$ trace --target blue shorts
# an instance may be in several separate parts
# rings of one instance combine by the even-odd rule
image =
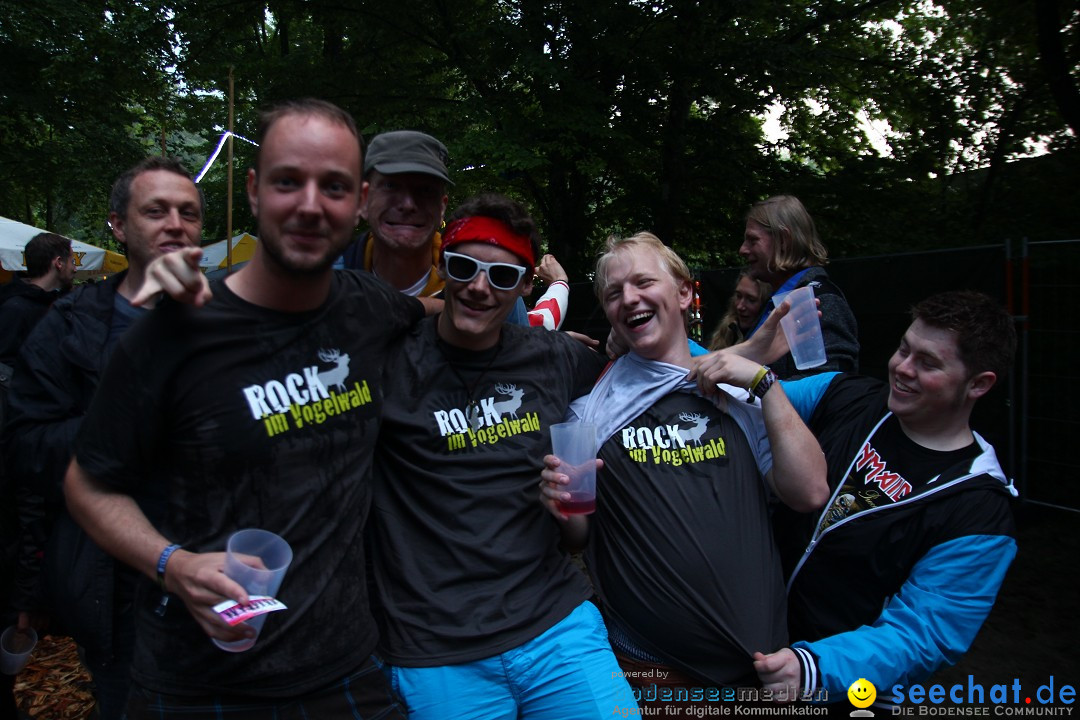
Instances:
[[[513,649],[498,655],[463,664],[434,667],[389,667],[393,689],[404,699],[410,720],[442,720],[448,717],[464,720],[552,720],[610,718],[614,712],[621,716],[625,708],[637,708],[631,689],[625,680],[608,642],[607,633],[598,609],[591,602],[585,602],[549,630]]]

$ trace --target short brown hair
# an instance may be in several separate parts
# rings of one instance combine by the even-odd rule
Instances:
[[[1007,374],[1012,364],[1016,347],[1016,333],[1013,321],[1002,305],[983,293],[966,290],[945,292],[933,295],[915,305],[911,310],[912,320],[920,320],[930,326],[956,333],[959,356],[970,376],[987,371],[993,372],[999,380]]]
[[[535,221],[522,204],[504,195],[496,193],[483,193],[464,200],[448,217],[448,224],[458,219],[475,216],[489,217],[502,222],[516,234],[528,238],[534,259],[539,257],[542,240]],[[531,265],[526,268],[526,277],[531,278],[535,270]]]
[[[145,172],[160,170],[174,173],[194,182],[190,173],[178,159],[165,156],[148,156],[130,168],[117,178],[113,185],[110,193],[109,208],[110,213],[114,213],[122,219],[126,219],[128,207],[131,200],[131,189],[134,179],[139,175]],[[200,221],[205,216],[205,200],[202,190],[195,185],[199,195],[200,207]]]
[[[343,126],[356,138],[360,147],[362,169],[363,163],[364,142],[358,131],[354,120],[350,113],[330,102],[314,98],[302,98],[279,102],[260,112],[258,117],[257,140],[258,148],[254,161],[254,168],[258,173],[262,147],[268,133],[275,123],[284,117],[292,115],[309,116],[318,116]]]
[[[71,240],[57,234],[45,232],[36,235],[24,246],[24,257],[27,270],[25,274],[27,278],[33,279],[42,277],[47,273],[53,260],[58,257],[66,259],[73,254]]]

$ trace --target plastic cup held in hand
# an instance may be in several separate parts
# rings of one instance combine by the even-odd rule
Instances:
[[[36,631],[32,628],[28,628],[21,630],[15,626],[9,626],[0,636],[0,673],[13,676],[18,674],[27,664],[38,639]]]
[[[569,477],[571,483],[562,489],[572,497],[569,501],[557,501],[558,509],[565,514],[589,514],[595,511],[596,459],[596,425],[577,422],[553,424],[550,429],[553,454],[561,460],[560,471]]]
[[[775,302],[777,307],[786,299],[791,305],[790,312],[779,321],[789,345],[796,367],[801,370],[816,367],[825,363],[826,357],[818,311],[812,286],[805,286],[791,291]]]
[[[293,557],[292,549],[284,539],[274,533],[259,529],[244,529],[236,532],[228,539],[224,571],[228,577],[243,586],[249,595],[275,596]],[[232,642],[224,642],[216,639],[212,641],[221,649],[232,652],[242,652],[251,648],[255,643],[267,616],[259,615],[245,622],[256,631],[255,637]]]

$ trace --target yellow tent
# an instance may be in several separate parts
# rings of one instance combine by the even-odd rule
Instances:
[[[223,269],[227,267],[227,248],[225,239],[202,247],[203,255],[200,261],[200,267],[204,272],[216,269]],[[232,240],[232,262],[234,266],[240,263],[250,260],[254,252],[257,241],[256,237],[245,232],[235,236]]]

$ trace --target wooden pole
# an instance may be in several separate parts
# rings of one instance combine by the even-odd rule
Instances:
[[[228,137],[227,160],[227,233],[226,242],[227,254],[226,258],[227,266],[227,273],[232,273],[232,249],[231,240],[233,236],[232,216],[233,192],[233,139],[234,117],[234,81],[233,68],[230,66],[229,75]]]

